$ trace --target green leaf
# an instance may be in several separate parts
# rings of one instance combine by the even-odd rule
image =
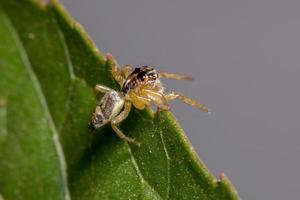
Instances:
[[[141,111],[133,109],[121,128],[128,136],[137,138],[142,144],[140,148],[128,144],[116,136],[108,124],[92,135],[86,128],[96,103],[93,88],[95,84],[100,83],[119,90],[110,73],[111,65],[98,50],[79,24],[72,19],[57,1],[53,1],[48,5],[43,5],[40,1],[26,0],[0,0],[0,162],[0,198],[7,199],[147,199],[220,199],[225,200],[240,199],[225,175],[221,175],[220,180],[215,179],[196,155],[182,130],[171,113],[165,112],[156,115],[149,109]]]

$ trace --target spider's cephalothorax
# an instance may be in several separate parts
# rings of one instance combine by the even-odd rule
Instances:
[[[144,87],[147,86],[151,88],[159,84],[160,82],[159,78],[159,74],[157,72],[153,67],[149,66],[142,66],[144,67],[139,67],[134,69],[131,74],[127,77],[122,87],[122,92],[126,94],[131,90],[134,90],[140,87]]]
[[[92,131],[100,127],[105,124],[109,123],[118,136],[128,142],[139,145],[139,143],[132,138],[128,137],[118,128],[118,124],[124,120],[128,115],[131,109],[132,105],[138,109],[144,109],[147,105],[153,104],[157,106],[159,111],[169,109],[168,102],[175,99],[179,99],[185,103],[195,107],[203,111],[208,113],[208,109],[203,105],[194,100],[187,97],[177,92],[164,93],[164,89],[160,81],[160,78],[167,78],[179,80],[190,80],[190,77],[176,74],[166,73],[158,73],[153,67],[149,66],[138,67],[133,70],[130,65],[126,65],[120,69],[111,55],[107,55],[107,60],[114,63],[112,66],[112,74],[114,78],[119,84],[121,87],[121,91],[119,92],[102,85],[96,85],[95,88],[96,91],[104,93],[104,95],[98,103],[90,121],[89,127]]]

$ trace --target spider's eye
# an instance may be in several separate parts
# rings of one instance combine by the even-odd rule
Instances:
[[[145,80],[147,76],[147,72],[146,71],[142,71],[137,74],[137,79],[141,81],[144,81]]]

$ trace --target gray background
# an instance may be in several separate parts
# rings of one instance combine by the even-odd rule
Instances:
[[[163,71],[190,74],[197,80],[190,82],[167,81],[167,88],[174,88],[204,103],[211,108],[213,114],[209,116],[179,102],[172,103],[172,109],[182,125],[196,150],[208,167],[216,175],[223,171],[228,175],[244,200],[270,200],[299,199],[300,181],[300,115],[300,96],[299,92],[300,80],[300,0],[253,0],[249,1],[233,0],[123,0],[109,0],[105,1],[89,0],[62,0],[66,7],[78,21],[82,23],[102,52],[111,52],[121,64],[151,64]]]

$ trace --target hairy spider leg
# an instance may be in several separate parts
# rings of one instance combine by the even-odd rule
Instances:
[[[190,76],[178,74],[171,73],[159,72],[160,77],[165,78],[179,80],[192,80],[194,79]]]
[[[160,111],[165,110],[169,110],[170,108],[168,102],[168,101],[164,95],[165,94],[159,93],[161,92],[145,89],[142,91],[145,92],[145,93],[150,100],[157,106],[159,112]]]
[[[111,70],[113,78],[117,81],[120,86],[124,83],[125,79],[122,75],[122,73],[119,68],[118,66],[119,66],[117,62],[113,57],[111,54],[106,54],[106,58],[108,62],[109,61],[112,62],[112,66]]]
[[[127,64],[128,65],[125,65],[122,67],[120,69],[124,78],[126,79],[132,72],[133,71],[131,65]]]
[[[206,113],[207,113],[211,114],[210,113],[209,109],[202,104],[193,99],[190,99],[190,98],[183,95],[177,92],[173,92],[175,91],[171,92],[165,95],[165,98],[169,101],[176,99],[180,100],[185,103],[189,105],[197,108],[201,110]]]
[[[119,124],[125,119],[126,119],[131,109],[131,102],[127,101],[126,101],[124,106],[124,110],[121,113],[111,120],[111,126],[112,128],[119,137],[124,140],[130,143],[132,143],[138,146],[140,146],[140,143],[133,138],[127,137],[118,127]]]
[[[111,54],[107,54],[106,57],[107,61],[111,61],[112,63],[112,74],[113,78],[117,81],[120,86],[124,86],[123,85],[126,80],[126,79],[128,76],[132,71],[132,67],[130,65],[126,65],[122,67],[121,67]]]
[[[110,91],[112,91],[112,89],[106,86],[99,84],[97,84],[94,88],[95,91],[97,92],[106,93]]]

